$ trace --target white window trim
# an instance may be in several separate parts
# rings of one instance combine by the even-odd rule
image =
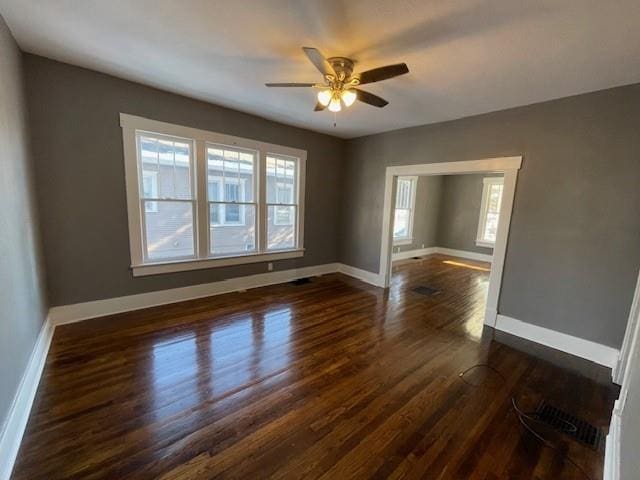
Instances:
[[[127,114],[120,112],[120,122],[123,132],[123,140],[131,264],[133,276],[141,276],[252,263],[264,262],[302,257],[304,253],[304,209],[306,164],[307,152],[304,150],[167,123]],[[257,179],[258,201],[258,225],[256,238],[259,251],[225,257],[212,257],[209,253],[209,233],[208,222],[194,214],[194,232],[196,236],[196,251],[199,258],[193,258],[160,262],[145,262],[143,248],[143,218],[141,209],[136,136],[136,131],[144,131],[194,140],[195,186],[197,211],[208,212],[207,185],[206,143],[234,146],[258,151]],[[284,250],[266,250],[267,219],[266,180],[260,172],[266,172],[266,154],[280,155],[298,158],[298,188],[296,248]],[[198,222],[203,223],[202,229]]]
[[[489,200],[488,196],[489,194],[490,186],[495,185],[504,185],[504,177],[485,177],[483,180],[483,189],[482,193],[480,214],[479,216],[477,233],[475,242],[477,246],[492,248],[495,246],[495,242],[491,242],[484,239],[484,233],[486,225],[486,220]]]
[[[411,212],[409,218],[408,234],[406,236],[398,237],[394,237],[393,242],[393,246],[407,245],[413,243],[413,233],[415,210],[415,203],[417,187],[418,176],[402,176],[398,177],[398,181],[403,180],[407,180],[412,182],[412,187],[410,203],[410,210]],[[397,190],[396,192],[396,199],[397,197]],[[395,210],[395,203],[394,208]]]

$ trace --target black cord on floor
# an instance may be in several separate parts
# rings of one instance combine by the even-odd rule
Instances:
[[[525,429],[545,446],[555,451],[565,460],[581,472],[587,480],[593,480],[586,470],[565,453],[558,447],[534,430],[534,428],[525,421],[528,420],[537,423],[544,423],[538,418],[536,413],[530,413],[522,411],[517,404],[515,397],[511,397],[512,407],[516,414],[519,421]],[[496,368],[488,364],[480,363],[471,366],[459,374],[459,378],[466,384],[475,387],[479,386],[465,380],[464,376],[471,370],[478,367],[485,367],[497,374],[502,380],[506,384],[506,377]],[[577,427],[570,422],[564,421],[572,429],[566,431],[576,431]]]

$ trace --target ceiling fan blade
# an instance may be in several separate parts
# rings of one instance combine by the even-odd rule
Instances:
[[[318,102],[317,102],[315,106],[314,111],[316,111],[316,112],[325,110],[328,107]]]
[[[359,74],[360,85],[377,82],[388,79],[408,73],[409,69],[405,63],[401,63],[377,68],[363,72]]]
[[[270,87],[312,87],[316,85],[315,83],[265,83],[265,86]]]
[[[381,108],[386,106],[389,102],[378,96],[363,90],[355,88],[353,90],[356,92],[358,100],[367,104]]]
[[[301,47],[309,59],[314,65],[323,75],[324,77],[329,76],[335,77],[337,76],[333,68],[321,53],[316,48],[308,47]]]

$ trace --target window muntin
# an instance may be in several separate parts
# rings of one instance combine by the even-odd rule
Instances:
[[[209,254],[216,256],[225,256],[253,252],[257,250],[256,235],[257,225],[255,184],[258,155],[256,151],[214,144],[207,144],[208,201],[210,226],[209,231]]]
[[[149,262],[171,259],[193,258],[197,254],[194,233],[194,212],[196,199],[193,193],[193,144],[191,140],[144,132],[138,132],[137,138],[139,157],[138,164],[140,184],[139,188],[143,227],[143,256]]]
[[[415,206],[415,195],[416,191],[417,177],[398,177],[397,185],[395,211],[394,216],[393,238],[395,242],[402,241],[410,241],[412,237],[413,221]]]
[[[483,246],[494,246],[496,239],[502,201],[502,197],[504,186],[504,179],[500,177],[483,178],[483,190],[482,199],[476,244]]]
[[[277,250],[294,248],[297,242],[297,234],[298,188],[298,165],[299,161],[297,158],[278,155],[268,154],[266,159],[267,239],[267,250]]]

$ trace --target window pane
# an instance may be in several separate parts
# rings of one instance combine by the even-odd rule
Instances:
[[[210,204],[210,218],[211,222],[210,231],[210,252],[215,255],[226,255],[244,253],[255,251],[256,247],[255,231],[256,215],[254,205]],[[224,218],[226,222],[221,225],[218,220]],[[232,218],[237,219],[233,222],[227,221]]]
[[[145,214],[147,257],[151,260],[167,259],[194,256],[193,218],[192,203],[188,202],[151,202],[145,201],[145,211],[149,208],[146,204],[155,203],[157,211],[153,213]]]
[[[296,207],[292,206],[268,206],[267,239],[267,249],[286,249],[295,248],[296,244]]]
[[[499,217],[499,213],[488,213],[485,226],[484,240],[491,242],[495,242],[497,232]]]
[[[141,191],[146,199],[149,192],[145,187],[144,179],[151,175],[156,175],[155,198],[191,199],[191,168],[190,155],[191,145],[187,142],[159,137],[141,135],[139,138],[142,176]]]
[[[245,206],[238,205],[228,204],[223,205],[225,213],[224,217],[225,219],[225,224],[236,223],[240,223],[241,216],[241,207]]]
[[[489,201],[488,210],[489,212],[498,213],[500,212],[503,185],[494,184],[490,186],[489,195]]]
[[[215,145],[207,145],[208,179],[209,184],[216,183],[222,186],[218,197],[213,197],[209,187],[209,201],[225,201],[254,202],[256,153],[253,151]]]
[[[266,160],[267,180],[266,178],[267,188],[267,203],[280,203],[297,204],[297,160],[289,157],[277,157],[269,155]]]
[[[393,234],[394,238],[405,238],[409,236],[409,224],[410,210],[404,209],[396,209],[394,217],[394,225]]]

